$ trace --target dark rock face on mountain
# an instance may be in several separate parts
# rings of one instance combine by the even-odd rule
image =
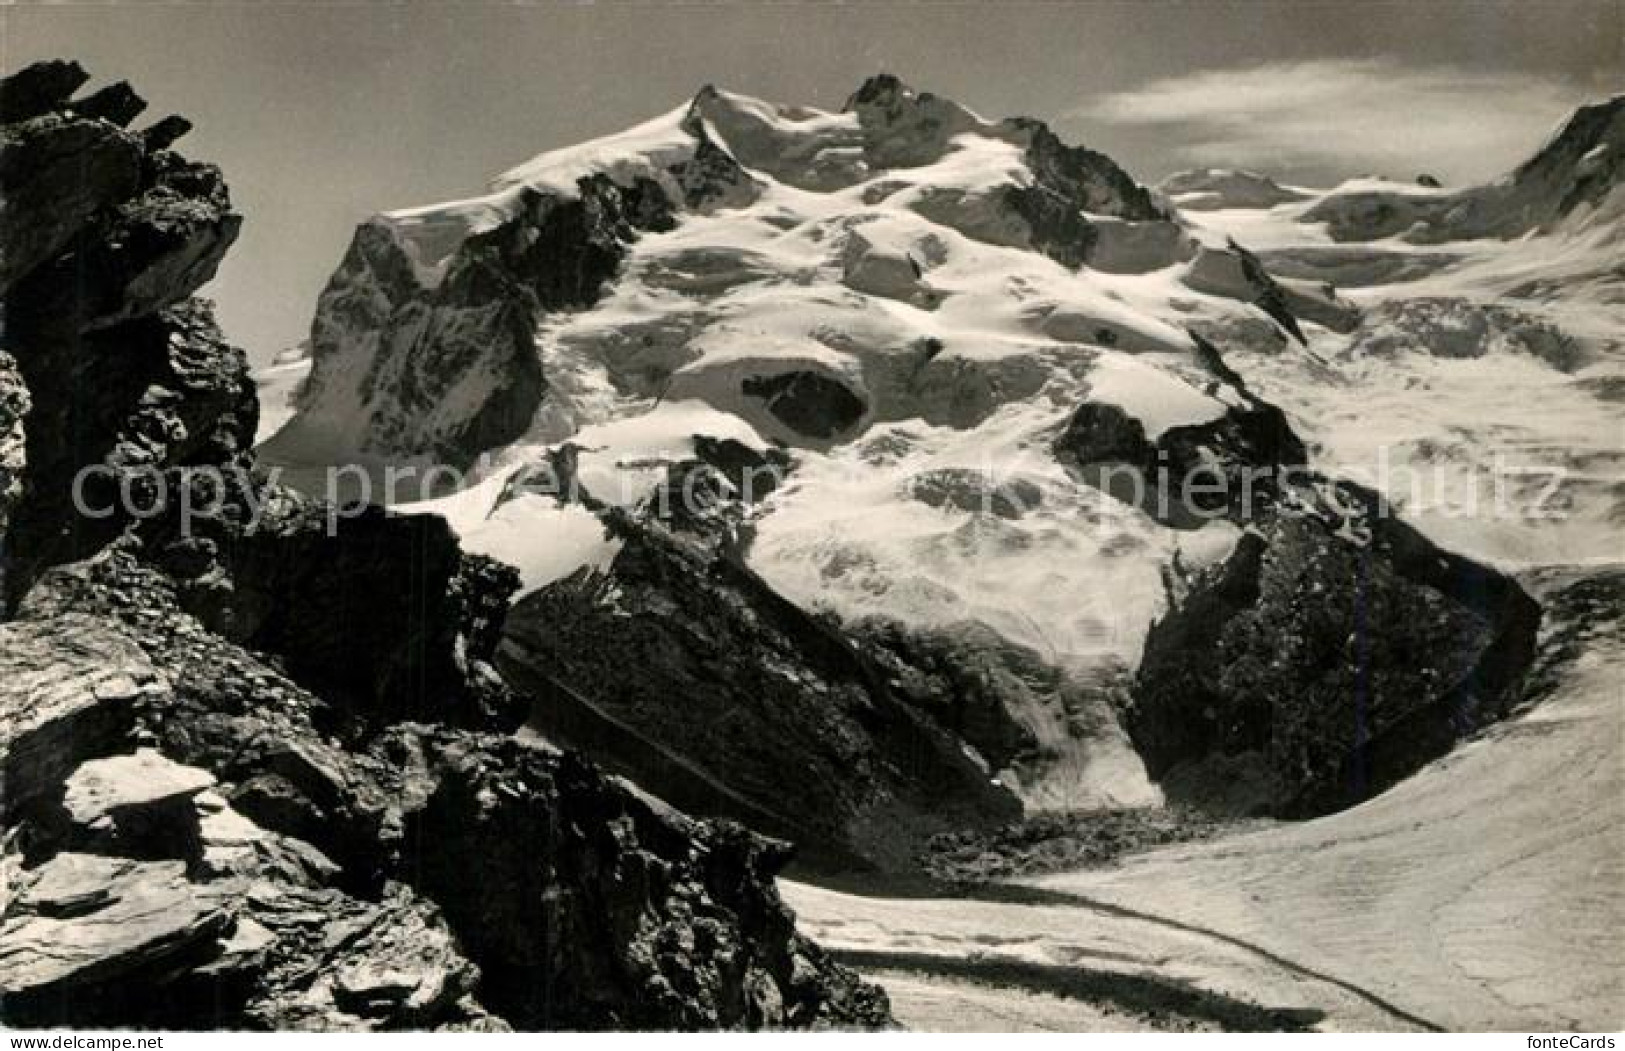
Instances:
[[[1055,696],[1066,693],[1064,679],[1035,653],[1005,640],[983,625],[970,623],[932,632],[915,631],[895,622],[872,620],[851,626],[850,632],[886,675],[891,691],[929,716],[935,723],[973,747],[992,770],[1002,770],[1032,757],[1039,745],[1032,731],[1011,715],[1016,695],[1026,692]]]
[[[814,439],[830,439],[850,430],[863,416],[867,407],[861,398],[837,381],[814,372],[794,372],[759,378],[746,378],[742,383],[742,391],[745,395],[763,400],[769,412],[796,433]]]
[[[237,230],[219,173],[168,152],[185,123],[171,119],[132,137],[118,127],[141,109],[128,88],[106,89],[74,104],[84,73],[60,62],[31,68],[0,82],[0,112],[25,124],[0,128],[8,210],[20,194],[40,207],[3,218],[7,324],[0,359],[0,538],[10,600],[0,628],[0,983],[6,1025],[345,1030],[886,1025],[886,999],[799,936],[772,883],[787,850],[738,827],[689,820],[575,758],[507,737],[517,700],[488,667],[515,583],[513,571],[462,553],[443,520],[318,506],[257,474],[250,446],[257,410],[242,353],[226,344],[195,292]],[[74,479],[91,467],[96,481],[79,495],[106,518],[87,518],[73,508]],[[130,174],[96,159],[109,151],[132,161]],[[138,513],[112,499],[122,489],[139,497]]]
[[[313,371],[298,399],[308,418],[266,445],[268,456],[297,458],[305,442],[347,450],[363,462],[419,458],[459,466],[524,434],[547,389],[535,340],[536,325],[547,314],[594,304],[626,255],[628,244],[644,232],[669,230],[676,209],[706,209],[749,192],[749,177],[708,136],[697,117],[686,125],[697,142],[691,156],[653,177],[637,177],[624,186],[601,174],[583,175],[568,192],[514,186],[502,201],[485,202],[495,219],[445,214],[424,219],[405,214],[378,216],[359,227],[348,253],[322,296],[312,334]]]
[[[1021,806],[961,752],[953,738],[892,692],[873,664],[832,627],[807,616],[726,553],[698,552],[655,525],[638,525],[605,572],[584,571],[521,600],[512,612],[498,662],[510,679],[538,697],[532,724],[547,734],[591,749],[606,762],[687,809],[732,817],[799,842],[810,861],[826,866],[907,863],[910,836],[1011,819]]]
[[[1123,724],[1153,776],[1178,803],[1229,812],[1306,816],[1342,809],[1374,794],[1447,751],[1456,740],[1506,713],[1533,655],[1540,608],[1514,580],[1495,570],[1441,549],[1403,522],[1371,492],[1305,468],[1304,449],[1278,409],[1255,397],[1204,341],[1211,365],[1245,403],[1204,428],[1172,429],[1150,444],[1138,422],[1109,405],[1081,405],[1057,444],[1057,453],[1081,469],[1115,469],[1127,464],[1166,493],[1197,468],[1222,486],[1211,496],[1144,508],[1175,526],[1224,518],[1248,529],[1221,564],[1170,580],[1170,609],[1149,632]],[[1095,480],[1120,500],[1131,496]]]
[[[1338,810],[1369,797],[1446,752],[1458,740],[1506,713],[1533,655],[1540,608],[1514,581],[1490,568],[1443,551],[1391,515],[1375,496],[1352,485],[1317,479],[1247,533],[1227,560],[1185,583],[1171,610],[1150,632],[1126,724],[1149,769],[1172,795],[1194,806],[1300,817]]]
[[[1179,528],[1196,528],[1216,518],[1248,519],[1273,498],[1273,483],[1263,472],[1305,463],[1305,449],[1278,408],[1262,403],[1230,408],[1215,422],[1170,428],[1150,441],[1141,422],[1114,405],[1087,401],[1075,411],[1054,446],[1057,457],[1082,479],[1125,502],[1135,504],[1159,522]]]
[[[379,389],[399,394],[399,410],[346,423],[357,428],[356,453],[420,454],[447,463],[467,466],[479,452],[510,442],[523,433],[547,389],[533,340],[537,320],[548,311],[591,305],[625,253],[625,243],[640,231],[670,227],[670,206],[655,183],[645,180],[623,189],[601,175],[583,179],[572,198],[521,190],[512,217],[455,245],[450,258],[425,260],[442,232],[401,229],[409,221],[380,217],[359,228],[346,258],[320,301],[312,338],[314,369],[300,400],[310,406],[334,396],[333,384],[355,384],[352,340],[357,332],[367,333],[373,353],[354,393],[357,406],[368,404]],[[432,422],[445,401],[472,387],[478,391],[479,406],[440,427]]]
[[[1025,220],[1032,231],[1034,247],[1066,266],[1077,267],[1089,262],[1097,239],[1093,227],[1079,212],[1111,216],[1135,222],[1170,221],[1173,214],[1106,155],[1086,148],[1064,144],[1044,123],[1028,118],[1017,118],[1004,122],[1026,140],[1026,160],[1036,179],[1031,186],[1009,188],[1007,195],[1011,209]]]

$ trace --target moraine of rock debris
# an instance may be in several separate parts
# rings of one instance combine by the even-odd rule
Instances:
[[[7,1025],[330,1030],[878,1026],[890,1023],[886,998],[800,936],[773,883],[786,851],[737,827],[690,820],[579,760],[508,738],[519,702],[489,666],[514,585],[513,571],[465,554],[439,518],[340,514],[282,489],[257,472],[250,448],[258,410],[242,353],[226,343],[195,292],[237,232],[221,175],[168,149],[189,125],[172,117],[134,135],[118,128],[141,108],[133,91],[117,86],[71,101],[88,78],[71,62],[32,66],[0,82],[0,280],[8,315],[0,353],[0,550],[7,593],[0,620],[0,881],[8,905],[0,922],[0,1015]],[[117,515],[91,523],[70,512],[71,481],[83,467],[101,467],[105,484],[194,484],[181,469],[203,465],[224,472],[219,516],[183,532],[173,504],[138,522]],[[423,591],[401,602],[403,580]],[[469,862],[483,866],[470,895]]]

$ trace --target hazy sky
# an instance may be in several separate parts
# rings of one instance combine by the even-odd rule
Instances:
[[[10,68],[46,56],[75,56],[101,81],[127,77],[152,104],[148,118],[181,111],[198,127],[180,146],[188,155],[222,164],[247,224],[211,289],[229,334],[260,360],[305,336],[316,296],[358,222],[371,212],[477,193],[489,177],[540,151],[614,131],[672,108],[707,82],[777,101],[837,107],[865,76],[884,69],[992,117],[1021,113],[1049,119],[1065,137],[1107,151],[1146,182],[1195,164],[1245,165],[1312,182],[1372,170],[1407,177],[1425,169],[1453,182],[1486,178],[1520,159],[1578,101],[1625,90],[1625,0],[1484,0],[1000,3],[811,5],[318,2],[43,4],[0,6],[0,65]]]

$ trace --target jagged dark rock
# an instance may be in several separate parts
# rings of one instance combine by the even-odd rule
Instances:
[[[85,557],[112,539],[130,522],[129,507],[119,493],[127,484],[145,509],[157,506],[157,482],[166,470],[194,463],[227,464],[250,448],[257,420],[257,404],[244,353],[224,342],[206,303],[195,301],[87,334],[56,328],[55,320],[19,310],[5,337],[14,349],[34,405],[30,418],[50,423],[27,427],[30,487],[14,515],[8,551],[10,599],[12,603],[44,566]],[[86,467],[95,469],[77,486],[83,514],[75,505],[75,481]]]
[[[8,248],[0,264],[0,292],[8,292],[19,278],[63,250],[97,214],[129,199],[139,188],[141,148],[135,137],[102,122],[70,118],[53,112],[23,124],[6,124],[0,139],[0,241]]]
[[[0,79],[0,123],[11,124],[29,120],[63,108],[70,96],[89,80],[89,75],[78,62],[67,60],[48,60],[34,63]]]
[[[54,570],[37,584],[20,618],[0,629],[43,646],[71,629],[86,647],[128,647],[148,686],[95,691],[84,676],[112,674],[100,661],[78,673],[50,668],[0,682],[0,712],[16,711],[56,679],[93,714],[119,717],[112,730],[63,734],[30,737],[33,756],[55,741],[54,763],[27,760],[26,774],[41,790],[21,818],[31,878],[64,849],[50,814],[83,762],[127,753],[139,743],[219,780],[221,801],[198,804],[195,834],[143,835],[143,843],[200,844],[184,868],[193,901],[220,895],[236,922],[187,939],[188,955],[154,973],[140,954],[92,1019],[103,1024],[177,1024],[320,1029],[495,1024],[486,1010],[519,1026],[678,1028],[883,1024],[885,999],[799,937],[771,882],[788,852],[738,828],[692,821],[600,774],[587,763],[502,736],[406,724],[377,731],[331,719],[339,694],[323,701],[179,610],[166,577],[140,562],[136,545],[121,543],[93,562]],[[40,1023],[91,1017],[64,1012],[102,987],[100,971],[6,1004],[11,1017]],[[6,752],[7,779],[24,777],[22,749]],[[322,938],[321,928],[334,922],[359,933],[355,939]],[[33,944],[40,927],[26,917],[13,944]],[[152,893],[170,893],[176,877],[168,868]],[[479,894],[468,894],[470,865],[478,872]],[[341,728],[337,742],[319,724]],[[189,819],[169,808],[171,825]]]
[[[1109,215],[1136,222],[1170,220],[1172,214],[1156,202],[1150,193],[1107,156],[1082,146],[1067,146],[1042,122],[1026,118],[1017,118],[1004,122],[1027,139],[1026,160],[1034,175],[1033,185],[1009,188],[1005,192],[1011,210],[1023,218],[1031,229],[1034,247],[1070,268],[1083,265],[1090,260],[1097,238],[1093,224],[1080,213]]]
[[[1256,291],[1255,303],[1301,345],[1305,345],[1307,341],[1282,289],[1254,255],[1231,239],[1228,243],[1229,249],[1239,260],[1245,282]]]
[[[1174,799],[1208,809],[1300,817],[1342,809],[1377,793],[1508,711],[1532,656],[1541,609],[1516,582],[1493,569],[1442,550],[1400,521],[1375,496],[1354,485],[1317,479],[1294,494],[1299,502],[1256,522],[1227,560],[1186,583],[1148,637],[1125,725],[1152,774]]]
[[[30,330],[50,339],[69,339],[68,333],[103,329],[181,303],[212,277],[239,230],[241,218],[232,212],[222,175],[214,166],[181,161],[170,156],[148,163],[150,184],[140,195],[120,203],[98,223],[83,229],[55,263],[37,269],[13,291],[12,298],[23,305],[19,315]]]
[[[111,498],[132,478],[191,463],[224,463],[248,449],[256,428],[257,406],[243,353],[225,343],[206,303],[189,299],[213,274],[240,222],[218,169],[160,152],[105,120],[86,118],[58,99],[56,110],[0,131],[0,281],[7,320],[0,344],[12,356],[29,392],[30,409],[25,421],[30,483],[13,516],[4,558],[5,604],[13,604],[42,567],[83,557],[115,537],[130,519],[122,502]],[[127,88],[92,94],[104,106],[128,105]],[[88,514],[74,507],[75,480],[81,467],[95,469],[80,490]]]
[[[404,821],[407,840],[436,844],[415,859],[414,883],[445,902],[449,918],[488,977],[480,994],[496,1011],[524,1028],[694,1029],[872,1025],[886,1020],[885,1004],[875,992],[845,978],[815,946],[795,934],[792,917],[772,890],[772,878],[789,857],[789,850],[729,823],[697,824],[656,801],[615,785],[572,756],[552,757],[512,740],[480,746],[419,738],[410,743],[431,753],[419,761],[436,770],[437,785]],[[470,881],[505,892],[473,895],[464,892]],[[830,979],[842,984],[832,997]]]
[[[167,559],[180,583],[180,602],[212,629],[253,648],[281,655],[292,677],[323,695],[341,694],[356,711],[390,719],[425,718],[474,725],[518,724],[522,714],[488,667],[509,595],[517,588],[517,574],[486,559],[464,555],[445,520],[435,515],[394,515],[372,506],[338,517],[328,507],[282,493],[258,521],[244,528],[222,530],[213,542],[215,559],[200,573],[188,573],[172,559],[191,552],[185,545]]]
[[[912,857],[911,843],[941,829],[996,823],[1020,814],[1020,804],[961,752],[951,736],[892,691],[878,667],[835,628],[808,616],[747,569],[727,548],[698,547],[654,520],[623,522],[622,547],[606,570],[584,570],[522,599],[512,612],[497,662],[509,679],[537,697],[531,724],[551,738],[589,749],[607,764],[689,811],[727,816],[796,841],[811,863],[829,868],[868,863],[902,866]]]
[[[1035,734],[1012,715],[1012,711],[1033,707],[1020,701],[1024,692],[1065,706],[1068,683],[1035,652],[1007,641],[987,627],[973,622],[927,633],[896,622],[873,618],[850,626],[848,631],[886,674],[892,693],[917,707],[941,727],[973,747],[993,772],[1030,760],[1039,747]]]
[[[119,81],[105,86],[89,95],[71,101],[68,106],[78,117],[104,120],[122,128],[129,124],[147,108],[147,102],[138,95],[127,81]]]
[[[183,116],[171,114],[162,118],[139,133],[149,154],[170,149],[174,143],[191,131],[193,127],[192,123]]]
[[[867,410],[866,402],[842,383],[819,372],[804,371],[781,373],[768,377],[745,378],[741,385],[742,394],[761,399],[770,413],[797,434],[821,440],[837,437],[855,426]]]
[[[1140,422],[1115,405],[1085,401],[1073,414],[1054,444],[1055,455],[1084,481],[1125,502],[1137,505],[1158,522],[1178,528],[1197,528],[1220,517],[1244,523],[1272,506],[1278,496],[1281,469],[1304,465],[1306,451],[1278,407],[1257,401],[1230,408],[1215,421],[1169,428],[1151,441]]]

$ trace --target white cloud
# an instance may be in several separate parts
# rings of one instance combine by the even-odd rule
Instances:
[[[1563,80],[1512,72],[1483,72],[1444,68],[1414,68],[1379,60],[1323,60],[1235,70],[1201,72],[1160,80],[1105,97],[1070,113],[1071,117],[1120,125],[1149,127],[1176,140],[1166,146],[1185,165],[1245,166],[1277,171],[1310,169],[1343,173],[1379,172],[1399,177],[1432,170],[1456,182],[1484,180],[1504,172],[1535,151],[1566,114],[1586,98],[1582,89]]]

